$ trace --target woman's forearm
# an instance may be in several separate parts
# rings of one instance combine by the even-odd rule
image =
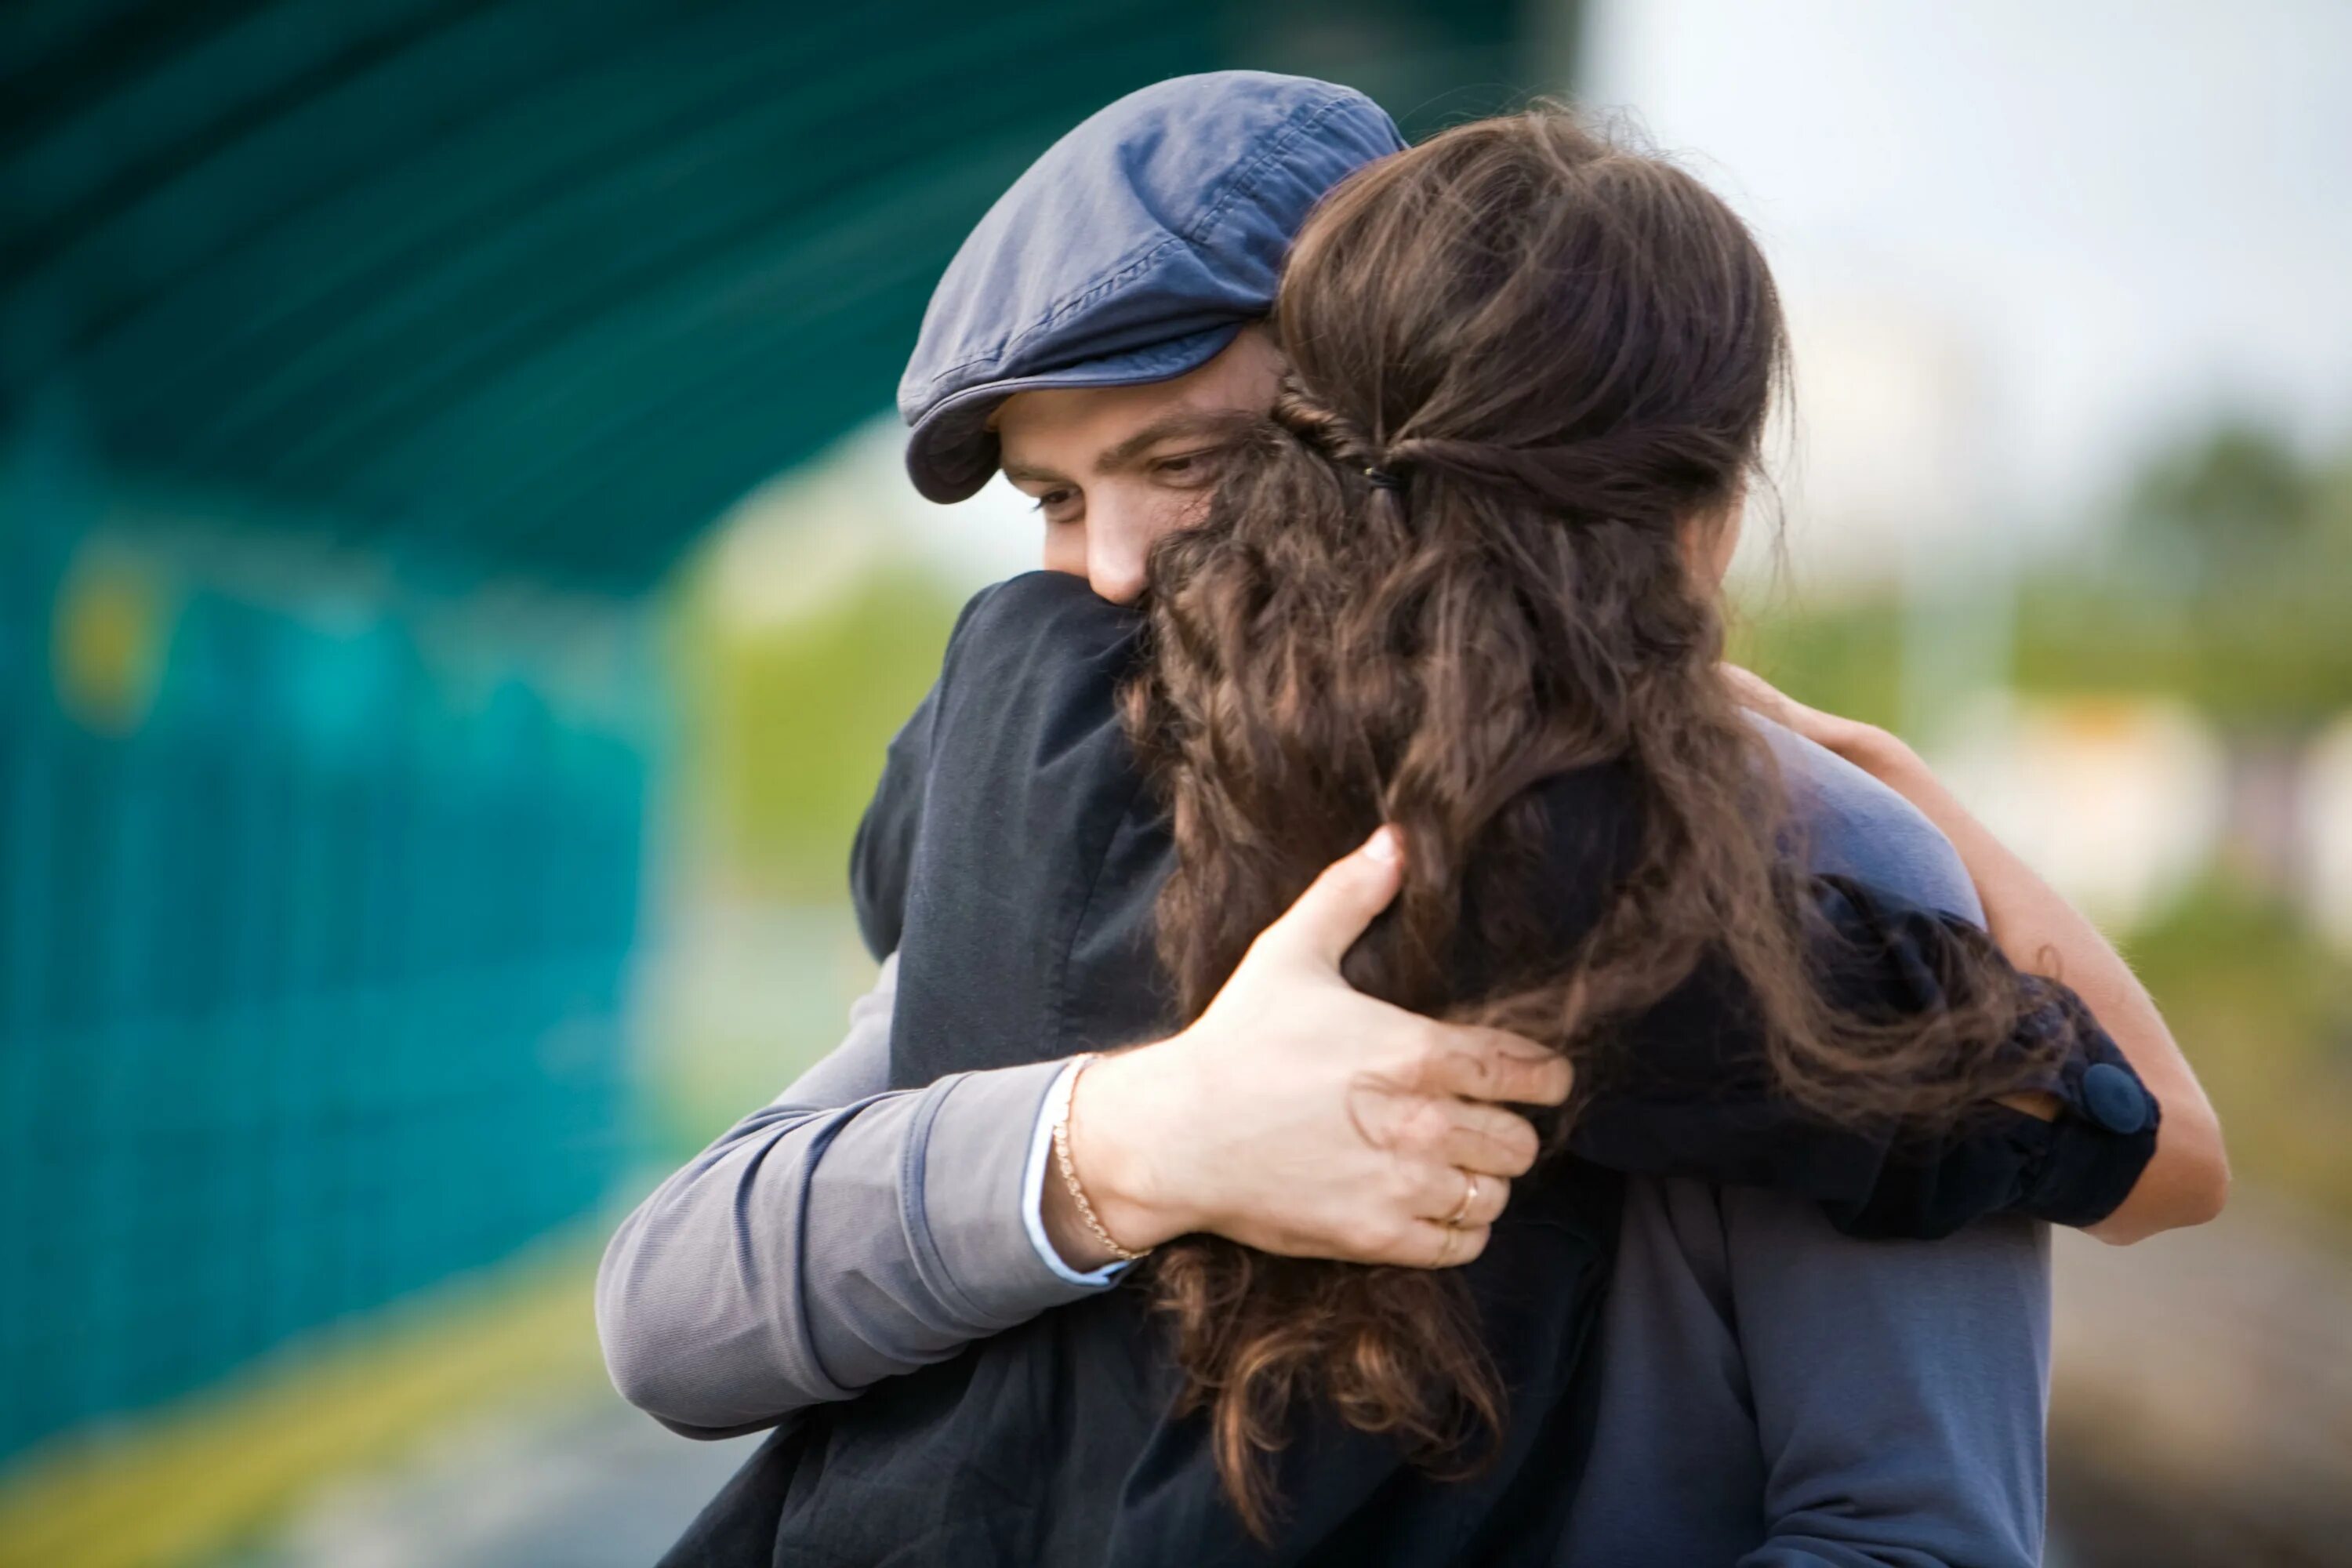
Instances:
[[[2019,969],[2061,981],[2073,989],[2115,1041],[2163,1109],[2156,1154],[2126,1202],[2089,1233],[2122,1245],[2169,1228],[2203,1223],[2221,1212],[2229,1186],[2228,1164],[2217,1117],[2198,1079],[2145,987],[2099,931],[1974,816],[1905,742],[1883,730],[1855,725],[1847,756],[1905,796],[1950,839],[1979,889],[1991,935]]]

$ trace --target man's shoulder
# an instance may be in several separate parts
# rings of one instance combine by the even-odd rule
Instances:
[[[971,668],[992,668],[1046,659],[1061,662],[1129,646],[1141,627],[1141,616],[1134,609],[1111,603],[1094,593],[1085,579],[1067,573],[1040,570],[1022,574],[980,589],[964,606],[950,637],[944,673],[950,679]]]
[[[1839,875],[1889,891],[1908,901],[1959,916],[1979,925],[1984,919],[1981,902],[1957,851],[1938,828],[1900,795],[1854,764],[1769,719],[1751,711],[1748,714],[1774,751],[1789,791],[1792,813],[1805,835],[1809,868],[1818,873]]]

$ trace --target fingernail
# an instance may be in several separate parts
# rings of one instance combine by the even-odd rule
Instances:
[[[1364,843],[1363,852],[1373,860],[1384,863],[1392,862],[1400,857],[1400,847],[1398,836],[1392,826],[1383,825]]]

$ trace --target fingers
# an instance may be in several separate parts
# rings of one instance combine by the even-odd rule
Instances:
[[[1362,1095],[1362,1111],[1356,1122],[1368,1142],[1400,1158],[1431,1166],[1454,1166],[1492,1175],[1527,1175],[1544,1146],[1533,1123],[1517,1112],[1474,1100],[1455,1100],[1448,1096],[1403,1096],[1375,1089]]]
[[[1411,1181],[1338,1223],[1300,1231],[1270,1230],[1235,1238],[1281,1255],[1420,1268],[1451,1267],[1473,1260],[1486,1249],[1492,1226],[1510,1202],[1510,1184],[1502,1177],[1423,1163]],[[1446,1223],[1459,1215],[1459,1226]]]
[[[1488,1225],[1452,1227],[1436,1221],[1417,1220],[1397,1242],[1393,1256],[1381,1258],[1375,1261],[1434,1269],[1460,1266],[1472,1261],[1484,1252],[1492,1234]]]
[[[1995,1097],[2000,1103],[2045,1121],[2055,1121],[2064,1108],[2063,1102],[2054,1095],[2044,1091],[2027,1090]]]
[[[1562,1055],[1524,1037],[1496,1030],[1445,1025],[1442,1037],[1433,1044],[1421,1086],[1425,1090],[1486,1101],[1549,1105],[1564,1102],[1573,1086],[1573,1069]]]
[[[1439,1093],[1417,1093],[1367,1078],[1350,1090],[1350,1113],[1358,1133],[1369,1143],[1398,1156],[1507,1175],[1520,1174],[1535,1159],[1539,1138],[1528,1119],[1504,1107]]]
[[[1352,1112],[1359,1133],[1370,1143],[1402,1159],[1513,1178],[1531,1168],[1539,1152],[1540,1138],[1529,1120],[1504,1107],[1439,1094],[1400,1093],[1391,1088],[1363,1082],[1353,1092]]]
[[[1525,1119],[1499,1107],[1455,1100],[1447,1107],[1447,1124],[1432,1149],[1435,1158],[1449,1167],[1504,1179],[1523,1175],[1535,1163],[1541,1144],[1534,1126]]]
[[[1415,1205],[1414,1217],[1450,1224],[1458,1216],[1463,1227],[1491,1226],[1507,1205],[1511,1184],[1506,1178],[1447,1166],[1431,1170],[1427,1174],[1419,1202]]]
[[[1259,940],[1282,946],[1334,969],[1373,919],[1392,901],[1402,880],[1402,845],[1394,827],[1382,826],[1359,849],[1328,867]]]

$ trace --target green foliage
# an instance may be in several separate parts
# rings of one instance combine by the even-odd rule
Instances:
[[[2045,574],[2025,585],[2018,623],[2017,676],[2028,689],[2109,690],[2178,695],[2218,720],[2293,728],[2316,723],[2352,704],[2352,451],[2309,461],[2276,436],[2242,421],[2230,421],[2153,460],[2128,489],[2112,544],[2099,558]]]
[[[2313,573],[2231,594],[2168,598],[2113,577],[2089,582],[2046,577],[2024,584],[2017,624],[2014,676],[2021,689],[2039,692],[2096,691],[2175,696],[2223,723],[2297,729],[2316,725],[2352,704],[2352,577]]]
[[[2304,467],[2294,451],[2269,431],[2249,423],[2231,421],[2220,426],[2197,443],[2159,456],[2135,483],[2126,509],[2132,530],[2147,540],[2174,542],[2201,566],[2219,561],[2251,558],[2289,546],[2309,523],[2310,490]]]
[[[2226,595],[2272,585],[2282,576],[2297,576],[2331,554],[2346,564],[2339,547],[2352,542],[2352,464],[2307,462],[2274,432],[2247,421],[2229,419],[2194,441],[2158,455],[2130,487],[2125,505],[2124,547],[2118,563],[2127,578],[2163,580],[2193,598]]]
[[[857,579],[824,606],[782,626],[751,630],[727,627],[705,609],[690,610],[683,629],[685,759],[694,819],[722,880],[736,890],[789,901],[837,901],[845,896],[847,848],[881,769],[887,744],[933,681],[957,606],[953,595],[916,566],[892,563]]]
[[[2042,695],[2121,694],[2183,700],[2228,731],[2310,731],[2352,708],[2352,450],[2316,463],[2257,428],[2233,422],[2158,458],[2127,489],[2117,524],[2095,554],[2042,564],[2018,585],[2008,666],[2019,689]],[[2291,906],[2218,874],[2129,940],[2128,953],[2201,1076],[2223,1120],[2237,1171],[2247,1180],[2352,1217],[2352,960],[2327,948]],[[1774,604],[1737,627],[1732,654],[1802,700],[1873,722],[1893,724],[1900,705],[1905,606],[1883,598],[1822,607]]]
[[[1901,628],[1898,606],[1883,599],[1810,610],[1781,609],[1735,620],[1728,646],[1729,657],[1808,705],[1868,722],[1895,728],[1900,710]]]
[[[2221,1117],[2238,1174],[2273,1191],[2291,1191],[2343,1216],[2352,1217],[2352,1145],[2341,1133],[2352,1121],[2352,961],[2323,945],[2292,910],[2224,877],[2208,882],[2129,942],[2127,953],[2195,1066]]]
[[[2307,461],[2277,437],[2233,422],[2156,458],[2127,489],[2119,523],[2094,554],[2041,563],[2018,584],[2009,669],[2021,690],[2046,694],[2092,692],[2176,697],[2225,725],[2291,730],[2313,728],[2352,706],[2352,449],[2326,461]],[[1883,598],[1822,608],[1771,604],[1736,632],[1732,654],[1805,701],[1874,722],[1893,723],[1899,709],[1904,607]]]

